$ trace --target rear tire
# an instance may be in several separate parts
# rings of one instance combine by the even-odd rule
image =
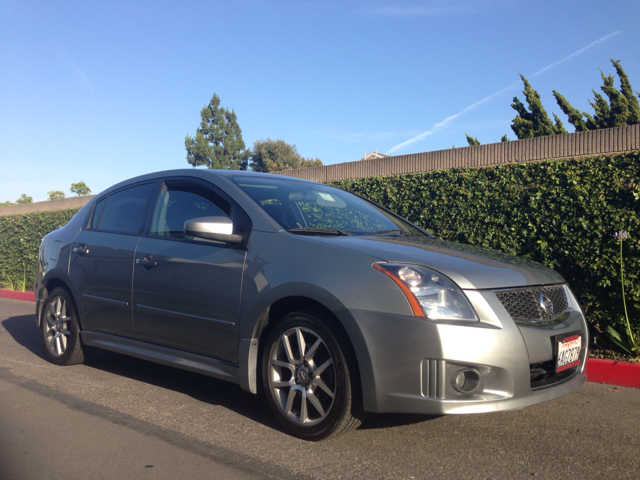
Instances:
[[[70,365],[83,363],[85,359],[85,352],[81,341],[78,319],[74,304],[69,294],[65,289],[58,287],[48,294],[42,310],[41,327],[45,346],[46,358],[52,363],[59,365]]]
[[[277,420],[288,433],[305,440],[321,440],[342,434],[358,427],[366,415],[363,410],[356,361],[349,356],[350,349],[342,338],[333,334],[324,322],[314,315],[304,312],[293,312],[284,317],[268,335],[262,354],[262,382],[267,401]]]

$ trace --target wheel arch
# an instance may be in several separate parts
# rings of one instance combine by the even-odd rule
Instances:
[[[48,278],[43,279],[38,294],[37,299],[39,307],[36,320],[38,328],[41,328],[42,311],[42,307],[50,292],[59,287],[64,289],[69,295],[73,303],[73,306],[78,317],[78,322],[81,330],[84,328],[82,327],[83,321],[83,317],[79,302],[77,300],[75,293],[68,282],[59,276],[51,276]]]
[[[358,372],[359,390],[363,396],[366,405],[367,392],[374,391],[372,364],[363,334],[353,317],[345,307],[337,308],[331,308],[324,302],[310,296],[300,295],[290,295],[278,299],[274,301],[261,311],[256,322],[250,339],[244,338],[240,340],[239,376],[241,388],[256,394],[260,384],[259,377],[261,370],[261,352],[267,337],[277,321],[292,312],[301,311],[316,315],[330,330],[343,338],[345,346],[350,351],[344,352],[353,359]]]

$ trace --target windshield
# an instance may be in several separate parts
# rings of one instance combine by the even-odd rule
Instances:
[[[227,176],[257,203],[277,222],[285,229],[293,233],[310,234],[364,235],[378,233],[382,234],[415,235],[424,236],[424,234],[411,225],[363,199],[344,191],[323,185],[279,178],[240,176]]]

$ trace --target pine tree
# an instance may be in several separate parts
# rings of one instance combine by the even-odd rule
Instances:
[[[479,140],[466,134],[465,134],[467,142],[469,146],[477,146],[481,144]]]
[[[210,103],[201,110],[201,123],[196,132],[195,139],[188,135],[185,139],[185,147],[187,151],[187,162],[194,166],[206,165],[209,169],[246,169],[250,152],[245,146],[235,112],[220,106],[220,98],[214,93]]]
[[[520,75],[525,87],[523,93],[528,104],[528,108],[516,97],[514,97],[512,107],[518,114],[513,120],[511,127],[518,139],[531,138],[535,137],[552,135],[562,133],[566,133],[561,121],[554,115],[556,121],[555,126],[549,117],[541,102],[540,96],[537,91],[533,89],[526,78],[522,75]]]

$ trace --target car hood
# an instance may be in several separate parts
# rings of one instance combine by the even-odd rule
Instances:
[[[492,250],[425,237],[365,236],[353,237],[314,237],[322,242],[332,243],[376,258],[388,262],[409,263],[429,267],[447,276],[464,289],[490,289],[564,283],[562,276],[553,270],[542,265],[523,258]]]

